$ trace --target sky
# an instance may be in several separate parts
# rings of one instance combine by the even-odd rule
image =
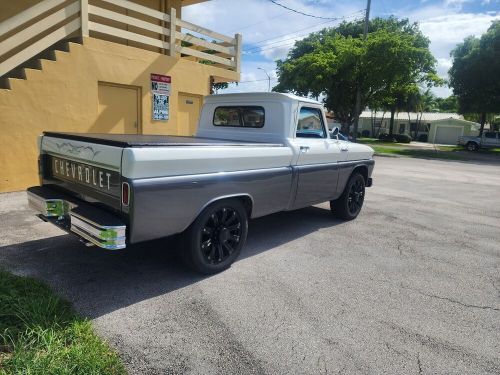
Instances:
[[[183,8],[182,18],[186,20],[226,35],[243,34],[241,79],[239,85],[231,84],[229,88],[218,93],[262,91],[268,91],[268,81],[266,73],[271,77],[271,87],[276,85],[276,60],[284,58],[295,41],[323,28],[337,25],[341,20],[322,19],[305,16],[280,7],[267,0],[214,0]],[[413,22],[418,22],[421,30],[431,40],[430,49],[437,61],[438,74],[446,79],[448,70],[451,66],[450,51],[467,36],[472,35],[479,36],[487,30],[492,21],[500,19],[500,0],[372,0],[371,5],[370,17],[386,17],[393,15],[399,18],[407,18]],[[296,10],[319,17],[353,20],[363,18],[367,0],[275,0],[279,3]],[[433,88],[435,95],[442,97],[448,96],[453,92],[447,87]]]

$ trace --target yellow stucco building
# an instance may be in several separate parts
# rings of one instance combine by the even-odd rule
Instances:
[[[36,138],[44,131],[192,135],[195,131],[203,96],[209,94],[213,82],[239,81],[240,74],[241,35],[226,36],[182,20],[182,7],[203,1],[194,0],[17,0],[0,2],[0,126],[2,130],[0,138],[0,163],[2,170],[0,177],[0,192],[20,190],[38,183]],[[171,81],[163,97],[152,95],[152,75],[169,76]],[[155,105],[153,98],[162,98]]]

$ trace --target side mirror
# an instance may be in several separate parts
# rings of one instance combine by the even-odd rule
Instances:
[[[334,127],[330,132],[330,138],[334,139],[338,139],[339,129],[338,127]]]

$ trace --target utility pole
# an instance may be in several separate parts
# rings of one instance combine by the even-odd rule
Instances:
[[[267,74],[266,75],[268,79],[268,92],[272,91],[271,90],[271,83],[270,85],[271,78],[265,69],[264,69],[260,67],[256,68],[265,72],[263,73]]]
[[[360,113],[361,109],[361,96],[360,83],[358,78],[357,87],[356,98],[355,113],[353,133],[353,138],[356,142],[357,137],[359,118]],[[365,41],[367,36],[369,21],[369,16],[371,4],[371,0],[367,0],[367,4],[365,16],[364,30],[363,37],[363,41]]]

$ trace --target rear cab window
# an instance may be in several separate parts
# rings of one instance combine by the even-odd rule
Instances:
[[[213,123],[214,126],[236,127],[255,128],[263,128],[265,121],[265,111],[263,107],[257,106],[222,106],[216,108],[214,112]]]
[[[323,114],[321,109],[317,108],[303,106],[300,109],[296,132],[296,137],[305,138],[326,138],[326,132],[323,120]]]

